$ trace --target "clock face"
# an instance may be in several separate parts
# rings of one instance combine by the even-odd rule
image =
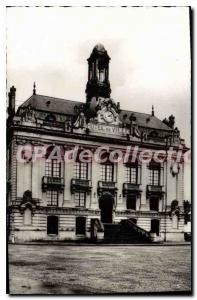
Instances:
[[[105,121],[109,123],[113,122],[114,120],[114,116],[112,112],[110,111],[106,111],[103,116]]]

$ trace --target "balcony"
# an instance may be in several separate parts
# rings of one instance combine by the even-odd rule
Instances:
[[[147,194],[149,195],[154,194],[161,195],[165,193],[164,188],[164,186],[156,185],[147,185]]]
[[[59,190],[63,190],[64,188],[64,178],[62,177],[55,177],[43,176],[42,181],[42,187],[43,191],[45,191],[49,188],[57,189]]]
[[[113,193],[111,194],[115,194],[117,190],[117,183],[115,182],[103,181],[99,181],[98,184],[98,193],[99,195],[103,193],[101,192],[107,191]]]
[[[71,193],[73,193],[79,191],[90,192],[92,188],[92,185],[90,180],[86,179],[74,179],[74,177],[71,181]]]
[[[138,194],[143,191],[139,188],[140,186],[140,184],[124,183],[123,184],[123,196],[124,196],[130,193],[134,193]]]

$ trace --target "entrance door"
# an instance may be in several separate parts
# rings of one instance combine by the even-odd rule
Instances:
[[[159,220],[155,219],[154,219],[152,220],[151,221],[151,231],[152,233],[156,233],[157,236],[159,236]]]
[[[99,207],[101,210],[101,222],[106,223],[112,223],[112,219],[113,205],[114,201],[113,196],[109,193],[102,195],[99,201]]]

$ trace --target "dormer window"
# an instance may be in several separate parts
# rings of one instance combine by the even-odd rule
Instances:
[[[45,120],[48,122],[55,122],[56,120],[56,116],[52,114],[50,114],[46,116]]]

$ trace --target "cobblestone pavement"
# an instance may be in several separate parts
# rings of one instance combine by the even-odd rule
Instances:
[[[9,282],[11,294],[103,294],[149,292],[172,292],[191,291],[191,249],[189,245],[183,246],[99,246],[65,246],[43,245],[9,245]]]

